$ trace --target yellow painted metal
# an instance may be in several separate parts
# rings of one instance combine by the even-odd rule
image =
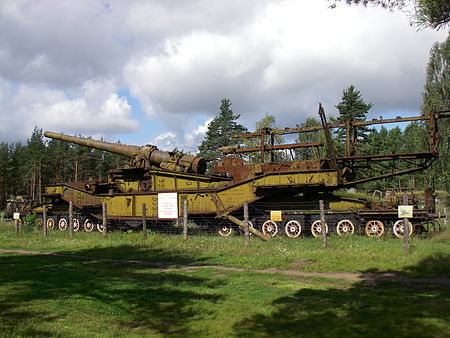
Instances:
[[[142,191],[138,180],[132,180],[128,177],[117,177],[111,180],[122,188],[123,193],[95,194],[76,187],[69,184],[58,186],[47,187],[45,192],[49,195],[60,195],[64,201],[72,201],[77,208],[100,206],[102,202],[106,203],[109,217],[142,217],[142,202],[147,205],[147,216],[153,218],[157,217],[158,204],[157,200],[158,192],[178,192],[180,201],[187,198],[189,214],[209,214],[221,217],[241,208],[244,201],[253,202],[264,196],[257,191],[269,187],[306,188],[310,185],[334,187],[338,184],[338,171],[332,171],[307,173],[303,172],[271,173],[233,185],[227,179],[196,175],[189,175],[177,173],[169,173],[158,171],[150,171],[151,176],[145,178],[152,181],[151,188],[146,191]]]
[[[282,222],[282,211],[276,211],[272,210],[271,212],[270,210],[270,220],[276,222]]]

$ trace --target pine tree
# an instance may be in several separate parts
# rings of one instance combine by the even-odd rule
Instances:
[[[244,126],[235,122],[241,115],[235,115],[231,109],[231,103],[229,99],[222,99],[221,102],[219,115],[214,118],[209,124],[204,139],[199,147],[199,156],[208,159],[215,160],[220,158],[221,154],[217,149],[221,147],[239,144],[240,140],[232,137],[232,135],[246,132],[247,130]]]
[[[356,143],[365,141],[367,137],[367,132],[372,131],[365,127],[352,127],[351,123],[354,121],[365,121],[367,113],[373,105],[372,103],[367,103],[362,99],[360,91],[356,90],[354,86],[352,85],[343,91],[341,102],[335,106],[339,111],[339,115],[336,119],[338,123],[348,123],[348,128],[340,128],[338,131],[338,137],[343,141],[349,141],[346,145],[346,156],[350,156],[355,154]]]
[[[0,210],[4,206],[8,197],[9,179],[8,170],[7,170],[9,163],[9,148],[7,143],[2,142],[0,145]]]
[[[46,147],[44,142],[43,137],[42,129],[35,127],[30,138],[27,142],[26,150],[27,154],[25,161],[26,168],[28,179],[29,192],[29,196],[32,201],[41,201],[42,183],[42,168],[46,153]]]

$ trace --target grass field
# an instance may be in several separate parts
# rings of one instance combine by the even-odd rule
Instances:
[[[22,233],[17,237],[11,224],[2,223],[0,227],[0,249],[29,250],[38,251],[43,254],[4,252],[0,254],[0,336],[51,336],[55,337],[118,336],[282,336],[335,337],[370,336],[450,337],[450,285],[445,283],[450,277],[450,232],[444,232],[431,239],[411,238],[412,253],[408,256],[403,255],[401,240],[391,238],[376,239],[356,236],[346,238],[330,237],[328,248],[322,249],[320,240],[312,238],[294,240],[280,237],[266,243],[253,238],[246,249],[241,237],[191,237],[185,243],[180,236],[151,235],[145,241],[139,233],[111,233],[106,239],[99,233],[76,233],[72,240],[66,232],[51,231],[46,239],[38,232]],[[332,278],[323,273],[334,272],[369,273],[389,271],[410,278],[405,281],[384,281],[373,283],[349,280],[338,275]],[[436,277],[436,282],[411,282],[411,278]],[[305,276],[282,274],[283,270],[318,274]],[[203,265],[214,265],[208,268],[197,268]]]

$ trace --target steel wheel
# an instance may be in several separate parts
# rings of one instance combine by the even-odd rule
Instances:
[[[94,224],[93,223],[90,219],[86,219],[83,226],[85,231],[88,232],[92,232],[94,228]]]
[[[232,234],[232,229],[230,225],[225,225],[224,223],[224,225],[220,227],[219,231],[219,235],[223,236],[221,237],[226,237]]]
[[[277,223],[271,220],[268,220],[264,222],[262,226],[262,230],[263,234],[274,237],[277,233],[278,232],[278,228]]]
[[[401,238],[403,238],[404,232],[405,234],[405,229],[404,225],[403,220],[399,220],[395,222],[393,226],[393,231],[396,237]],[[412,224],[408,221],[409,227],[409,236],[411,236],[413,232],[413,228]]]
[[[103,232],[104,230],[103,222],[101,221],[99,221],[96,226],[96,227],[99,232]]]
[[[48,218],[46,222],[46,225],[48,229],[54,229],[55,226],[55,222],[53,218]]]
[[[316,220],[311,226],[311,232],[314,237],[318,237],[322,235],[322,224],[321,220]],[[325,224],[325,231],[327,235],[328,233],[328,226],[326,222]]]
[[[74,220],[73,218],[73,229],[76,233],[78,230],[79,232],[80,224],[79,220],[75,218]]]
[[[61,218],[58,223],[58,226],[59,230],[64,231],[67,229],[68,222],[67,221],[65,218]]]
[[[381,237],[384,233],[384,225],[381,221],[377,220],[371,220],[366,223],[365,231],[368,237]]]
[[[300,236],[301,232],[301,226],[299,222],[295,220],[290,220],[285,226],[285,232],[288,237],[292,238],[296,238]]]
[[[353,234],[354,232],[354,227],[353,223],[349,220],[342,220],[338,222],[337,227],[337,234],[340,236],[348,234]]]

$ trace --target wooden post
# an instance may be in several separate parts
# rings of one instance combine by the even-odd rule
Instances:
[[[103,234],[106,238],[107,232],[107,211],[106,204],[104,201],[102,204],[102,218],[103,230]]]
[[[409,254],[409,223],[408,218],[404,218],[403,221],[404,230],[403,239],[403,244],[404,252],[405,254]],[[406,191],[404,192],[403,193],[403,205],[407,205],[408,204],[408,200]]]
[[[327,239],[326,228],[325,223],[326,225],[325,218],[324,205],[323,200],[319,200],[320,213],[321,225],[321,230],[323,242],[322,246],[325,248],[327,247]]]
[[[70,238],[73,238],[74,234],[73,223],[73,202],[71,201],[69,201],[69,232]]]
[[[47,223],[46,207],[44,204],[43,209],[43,236],[46,238],[48,235],[47,226],[46,222]]]
[[[186,240],[188,239],[188,215],[187,198],[183,199],[183,239]]]
[[[247,246],[248,246],[249,242],[249,217],[248,206],[248,202],[246,201],[244,201],[243,210],[244,208],[244,222],[245,226],[244,233],[244,245]]]
[[[267,241],[271,239],[271,237],[269,236],[264,234],[256,229],[252,227],[249,227],[250,234],[251,233],[262,240]],[[239,226],[240,228],[245,229],[245,225],[244,222],[231,215],[226,215],[225,217],[230,221],[235,224]]]
[[[14,222],[16,235],[19,236],[19,225],[20,219],[15,217]],[[19,212],[17,207],[15,211],[16,211],[17,214]]]
[[[445,206],[444,211],[444,227],[447,231],[448,227],[448,218],[447,209]]]
[[[143,235],[144,239],[147,239],[147,230],[146,213],[146,205],[144,202],[142,205],[142,213],[143,231]]]

